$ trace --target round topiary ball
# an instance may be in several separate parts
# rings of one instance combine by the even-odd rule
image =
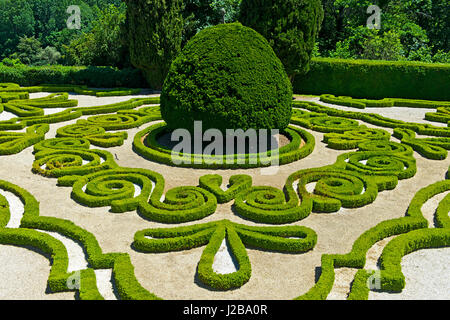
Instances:
[[[206,28],[192,38],[173,62],[163,86],[161,97],[161,112],[163,118],[171,129],[185,128],[192,131],[195,121],[202,121],[203,130],[215,128],[223,132],[227,129],[284,129],[288,126],[292,112],[292,87],[282,64],[265,38],[255,31],[238,23],[232,23]]]

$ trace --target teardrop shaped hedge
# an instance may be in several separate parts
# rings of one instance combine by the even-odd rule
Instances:
[[[181,128],[192,130],[195,121],[202,121],[204,130],[214,128],[225,132],[225,129],[284,129],[288,126],[292,112],[292,87],[282,64],[265,38],[255,31],[238,23],[231,23],[207,28],[201,31],[188,42],[177,58],[173,61],[161,93],[161,114],[171,130]]]

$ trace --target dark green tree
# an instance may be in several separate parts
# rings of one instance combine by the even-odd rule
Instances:
[[[32,8],[27,0],[0,0],[0,57],[5,57],[13,53],[18,43],[21,36],[32,36],[34,32],[35,20],[33,14]]]
[[[316,40],[324,15],[322,5],[320,0],[242,0],[240,10],[239,20],[242,24],[252,28],[264,36],[268,41],[282,62],[292,82],[295,75],[306,73],[309,69],[309,64]]]
[[[128,48],[125,39],[124,29],[126,12],[126,6],[123,4],[118,7],[111,5],[107,6],[99,12],[98,20],[93,22],[93,28],[88,32],[82,33],[82,35],[71,41],[69,45],[64,47],[67,62],[72,65],[85,65],[108,66],[129,67]]]
[[[127,20],[126,24],[129,43],[130,56],[132,64],[136,67],[142,70],[150,86],[155,89],[161,89],[169,69],[171,63],[180,51],[181,47],[183,29],[182,4],[182,0],[126,0],[127,6]]]
[[[30,65],[34,64],[37,60],[37,56],[42,49],[42,45],[40,41],[33,37],[21,37],[18,44],[15,52],[10,57],[14,59],[19,59],[23,64]]]

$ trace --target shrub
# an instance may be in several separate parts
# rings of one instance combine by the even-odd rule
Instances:
[[[252,180],[251,176],[245,175],[235,175],[230,178],[229,182],[229,186],[228,190],[224,191],[220,187],[222,183],[222,175],[206,175],[201,177],[200,176],[199,185],[200,187],[212,193],[217,197],[218,203],[226,203],[230,201],[235,198],[238,193],[252,186]]]
[[[129,66],[129,54],[127,46],[124,39],[124,27],[126,16],[126,8],[123,1],[119,7],[111,4],[100,10],[98,19],[93,22],[93,27],[88,33],[84,33],[76,39],[72,40],[68,46],[63,44],[69,65],[85,65],[108,66],[116,66],[120,67]]]
[[[317,244],[317,234],[310,228],[298,226],[270,227],[258,227],[242,225],[226,220],[207,223],[194,225],[185,227],[150,229],[139,231],[135,234],[133,245],[137,250],[145,252],[166,252],[186,250],[206,245],[199,262],[197,270],[199,279],[204,283],[215,289],[226,290],[241,287],[251,278],[251,264],[246,250],[246,246],[274,251],[297,253],[310,251]],[[213,269],[214,259],[221,245],[225,239],[238,263],[238,270],[228,274],[218,274]]]
[[[345,150],[357,148],[360,144],[369,141],[367,140],[376,141],[389,141],[390,135],[387,131],[380,129],[370,129],[362,126],[358,129],[354,130],[350,130],[343,133],[329,133],[325,134],[323,142],[327,143],[327,147],[338,150]]]
[[[411,146],[414,150],[424,157],[428,159],[439,160],[443,160],[447,158],[447,150],[450,150],[450,138],[446,137],[438,138],[416,138],[415,132],[409,129],[395,128],[393,136],[399,139],[403,144]]]
[[[317,38],[324,15],[321,1],[317,0],[286,0],[282,1],[266,0],[242,0],[240,10],[239,20],[244,25],[254,29],[266,38],[283,64],[288,74],[291,78],[298,73],[305,74],[309,69],[309,64],[316,39]]]
[[[308,74],[296,77],[294,85],[294,93],[313,94],[319,95],[326,93],[337,95],[376,99],[382,99],[387,97],[400,98],[438,100],[450,100],[450,84],[448,80],[450,75],[450,64],[434,64],[414,62],[375,61],[367,60],[352,60],[325,58],[313,58],[311,62],[311,68]]]
[[[129,68],[120,70],[112,67],[83,67],[61,66],[57,65],[53,66],[19,66],[9,67],[4,65],[0,65],[0,82],[13,82],[25,86],[31,86],[44,84],[85,85],[98,88],[111,88],[116,87],[139,88],[143,88],[148,86],[140,70]]]
[[[126,23],[130,54],[131,61],[134,66],[142,70],[150,86],[155,89],[161,89],[171,63],[181,49],[182,34],[183,28],[183,20],[181,12],[182,0],[132,0],[127,0],[127,19]]]
[[[436,229],[427,229],[415,230],[400,236],[394,239],[386,245],[380,258],[381,276],[381,286],[382,290],[397,292],[401,292],[405,285],[405,278],[401,270],[401,261],[404,256],[410,253],[421,249],[445,247],[450,247],[450,229]]]
[[[4,132],[0,131],[0,155],[7,155],[16,154],[29,147],[36,143],[45,139],[45,135],[49,130],[49,126],[45,124],[43,125],[38,125],[32,126],[27,128],[25,133],[9,132]]]
[[[450,103],[446,101],[435,101],[423,100],[411,99],[389,98],[385,98],[380,100],[360,99],[355,99],[351,97],[342,96],[336,97],[330,94],[325,94],[320,96],[320,101],[333,104],[363,109],[372,107],[375,108],[391,107],[395,106],[399,107],[420,108],[428,108],[433,109],[441,107],[446,107],[450,106]],[[433,121],[433,119],[429,118],[426,116],[427,120]],[[448,123],[448,118],[447,121],[442,122]]]
[[[291,86],[281,63],[265,39],[255,31],[237,23],[220,25],[205,29],[192,38],[172,65],[162,91],[161,98],[161,111],[163,118],[171,129],[185,128],[189,130],[193,129],[195,120],[202,121],[203,129],[215,128],[225,132],[225,129],[283,129],[287,127],[291,116],[292,96]]]

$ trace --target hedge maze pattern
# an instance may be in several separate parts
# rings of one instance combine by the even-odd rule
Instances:
[[[104,207],[115,213],[135,212],[145,219],[174,226],[141,230],[135,234],[132,249],[144,253],[170,252],[204,247],[197,270],[199,280],[215,290],[227,290],[241,287],[251,279],[251,262],[247,254],[247,247],[300,254],[314,249],[318,235],[311,228],[289,225],[313,214],[337,212],[342,208],[359,208],[371,204],[382,191],[395,189],[399,180],[412,178],[417,172],[414,150],[427,159],[446,160],[450,136],[450,128],[390,119],[376,114],[339,110],[316,103],[295,101],[291,126],[286,132],[291,141],[280,154],[281,164],[296,161],[311,154],[316,142],[308,130],[324,133],[323,143],[329,148],[348,151],[338,156],[335,162],[323,167],[295,171],[287,178],[283,189],[267,186],[254,186],[251,175],[232,175],[226,190],[221,189],[223,177],[217,174],[208,174],[200,177],[198,186],[179,186],[164,193],[165,179],[160,173],[145,169],[120,167],[110,152],[92,147],[108,148],[121,145],[129,138],[126,129],[149,126],[134,137],[133,150],[145,158],[170,165],[170,154],[156,144],[155,133],[164,130],[164,123],[150,124],[161,119],[157,98],[136,98],[123,102],[97,107],[77,107],[77,101],[68,99],[68,91],[100,96],[131,94],[125,90],[94,91],[84,87],[50,86],[22,88],[14,84],[0,84],[0,113],[6,111],[18,116],[9,120],[0,121],[0,156],[16,154],[33,145],[35,161],[30,165],[33,172],[47,178],[54,178],[60,187],[70,187],[73,200],[88,207]],[[0,190],[13,193],[25,206],[19,227],[8,227],[11,217],[8,201],[0,192],[0,244],[30,247],[50,256],[52,265],[48,285],[52,292],[77,291],[79,299],[103,299],[97,287],[95,270],[110,269],[120,299],[160,299],[144,288],[134,276],[134,268],[127,253],[103,253],[94,235],[76,225],[70,221],[41,215],[38,201],[26,189],[0,179]],[[366,285],[374,270],[364,270],[367,252],[377,241],[396,235],[384,249],[380,261],[382,290],[400,292],[406,283],[399,264],[403,256],[415,250],[450,246],[450,194],[441,201],[435,213],[435,227],[429,226],[421,211],[422,204],[436,195],[450,190],[450,180],[442,180],[419,191],[411,202],[405,217],[382,222],[362,234],[354,243],[350,253],[322,255],[320,276],[314,286],[298,299],[327,299],[335,280],[335,268],[358,268],[348,299],[367,299],[370,288]],[[323,95],[320,100],[331,103],[361,107],[386,106],[424,107],[435,108],[437,117],[427,116],[429,120],[443,122],[449,103],[390,99],[375,101]],[[81,244],[89,266],[80,271],[80,285],[74,289],[67,284],[75,272],[68,272],[68,255],[64,244],[44,231],[56,232]],[[217,251],[225,240],[239,265],[236,272],[225,274],[216,273],[212,267]],[[262,226],[249,226],[225,220],[202,223],[201,219],[215,214],[218,204],[232,203],[238,216]],[[58,128],[55,138],[45,139],[51,124],[77,119],[77,123]],[[391,135],[387,130],[369,128],[359,122],[394,129],[393,137],[399,142],[391,141]],[[29,93],[42,91],[55,92],[44,98],[30,99]],[[47,108],[61,108],[65,110],[47,115],[43,111]],[[189,226],[175,226],[185,222],[195,222]],[[204,162],[199,167],[215,169]],[[308,191],[307,185],[313,183],[314,191]],[[431,136],[427,138],[417,138],[417,134]]]

